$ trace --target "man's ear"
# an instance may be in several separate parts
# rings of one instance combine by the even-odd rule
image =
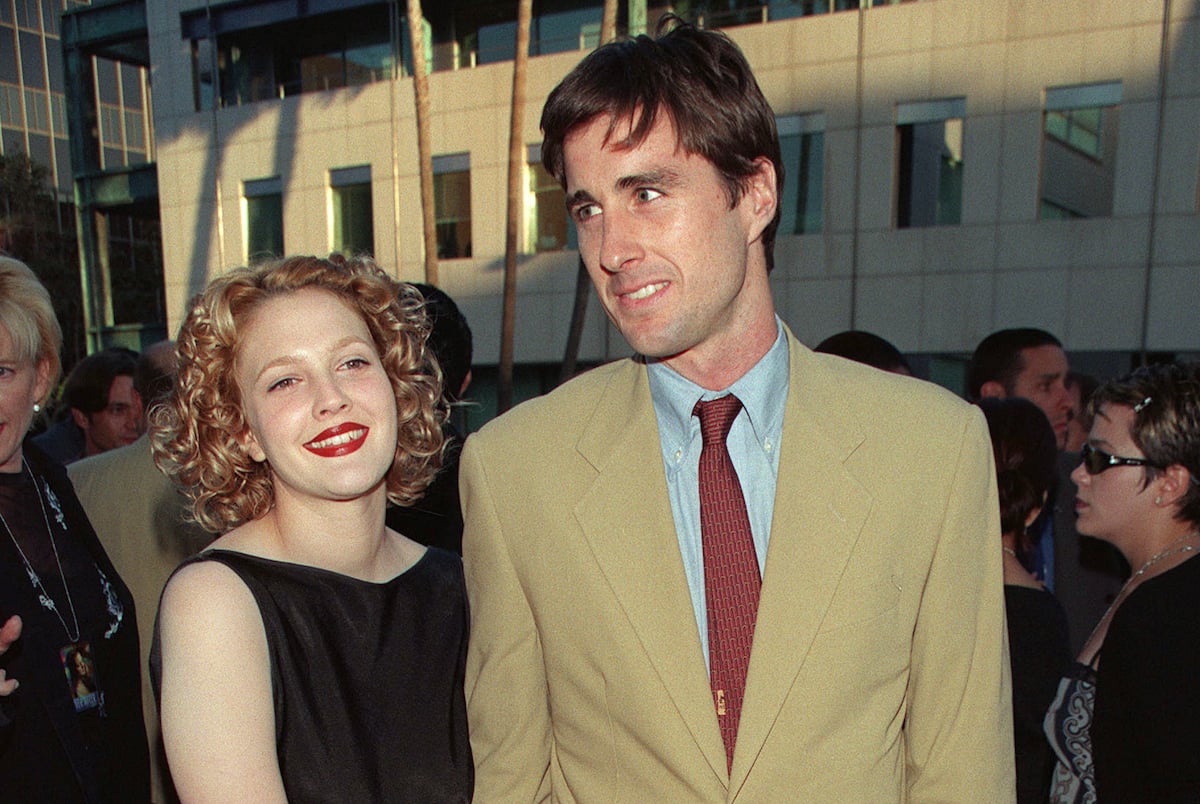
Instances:
[[[90,427],[90,423],[87,414],[76,408],[71,408],[71,415],[76,425],[86,433]]]
[[[993,398],[1000,399],[1007,398],[1008,395],[1002,383],[992,380],[983,383],[980,389],[980,398]]]
[[[743,201],[746,211],[751,217],[751,223],[748,231],[749,243],[761,237],[763,231],[773,219],[779,204],[776,173],[774,165],[767,157],[758,157],[755,161],[755,172],[743,181]]]

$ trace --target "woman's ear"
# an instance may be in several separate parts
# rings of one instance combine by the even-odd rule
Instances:
[[[34,403],[41,404],[46,398],[50,391],[51,381],[50,373],[51,371],[51,361],[47,359],[42,359],[37,362],[35,366],[35,380],[33,389]]]
[[[250,427],[246,425],[244,432],[238,439],[243,449],[250,458],[257,463],[261,463],[266,460],[265,452],[262,448],[257,438]]]
[[[1192,479],[1189,470],[1181,464],[1173,464],[1163,469],[1156,481],[1156,502],[1161,499],[1163,505],[1169,507],[1177,506],[1189,490]]]

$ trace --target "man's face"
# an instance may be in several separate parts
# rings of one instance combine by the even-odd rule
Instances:
[[[760,238],[775,209],[775,176],[769,160],[760,160],[760,173],[751,179],[739,202],[731,208],[729,194],[719,172],[706,158],[682,151],[669,116],[661,113],[646,139],[635,148],[618,148],[629,129],[629,121],[622,121],[607,143],[609,117],[600,116],[570,132],[564,143],[567,205],[578,230],[581,255],[607,314],[637,353],[663,359],[685,376],[699,382],[687,367],[737,353],[750,333],[759,334],[764,304],[774,339],[773,312]]]
[[[73,410],[74,419],[84,432],[87,457],[134,442],[142,432],[143,413],[140,397],[134,389],[131,375],[118,375],[113,381],[109,390],[107,407],[94,413],[86,414],[78,410]]]
[[[1053,427],[1060,451],[1065,446],[1072,407],[1071,396],[1065,384],[1069,368],[1066,355],[1059,346],[1045,345],[1025,349],[1021,351],[1024,367],[1015,379],[1010,395],[1030,400],[1043,410]]]

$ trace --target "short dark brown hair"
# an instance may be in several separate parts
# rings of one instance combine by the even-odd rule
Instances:
[[[1060,340],[1047,331],[1034,328],[1016,328],[997,331],[984,338],[973,353],[968,369],[967,398],[974,401],[980,398],[983,385],[988,382],[997,381],[1010,396],[1014,391],[1016,380],[1025,367],[1024,350],[1046,346],[1062,347]]]
[[[1088,403],[1089,415],[1094,416],[1106,405],[1119,405],[1131,408],[1135,413],[1129,435],[1150,463],[1146,468],[1146,482],[1150,483],[1166,466],[1181,465],[1190,473],[1189,488],[1181,499],[1175,515],[1177,519],[1200,526],[1200,362],[1156,364],[1143,366],[1124,376],[1104,383],[1093,393]]]
[[[668,115],[685,152],[705,157],[723,177],[732,207],[742,198],[750,178],[757,173],[756,161],[764,156],[774,165],[777,193],[782,194],[784,171],[775,117],[740,49],[723,33],[697,29],[671,14],[661,18],[656,38],[645,35],[606,44],[585,57],[548,96],[541,118],[543,163],[548,171],[566,188],[563,147],[569,133],[601,116],[609,116],[609,138],[624,120],[632,123],[628,138],[616,144],[622,148],[635,148],[647,138],[660,113]],[[774,266],[773,248],[781,213],[781,203],[762,234],[762,240],[768,271]]]

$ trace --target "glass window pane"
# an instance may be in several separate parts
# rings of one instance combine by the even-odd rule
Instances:
[[[1103,105],[1120,98],[1121,85],[1116,83],[1048,88],[1046,94],[1048,108],[1044,114],[1038,218],[1046,220],[1111,216],[1113,204],[1116,144],[1119,116],[1118,105]]]
[[[823,131],[808,131],[803,124],[797,127],[800,132],[781,135],[780,142],[786,177],[781,205],[780,234],[799,234],[820,232],[822,225],[823,191]]]
[[[540,162],[530,162],[527,172],[528,179],[526,203],[526,237],[523,251],[527,253],[561,250],[567,248],[576,248],[574,232],[566,213],[564,192],[559,184],[546,170]]]
[[[963,120],[958,117],[944,120],[897,126],[898,140],[897,225],[901,228],[959,224],[961,220],[963,153]]]
[[[435,214],[438,248],[438,257],[443,259],[464,258],[472,256],[471,232],[470,171],[453,171],[434,175]]]
[[[247,241],[247,261],[253,261],[269,257],[283,256],[283,246],[282,196],[279,192],[255,196],[245,197]]]
[[[373,228],[373,215],[370,182],[333,187],[333,250],[347,254],[374,255]]]

